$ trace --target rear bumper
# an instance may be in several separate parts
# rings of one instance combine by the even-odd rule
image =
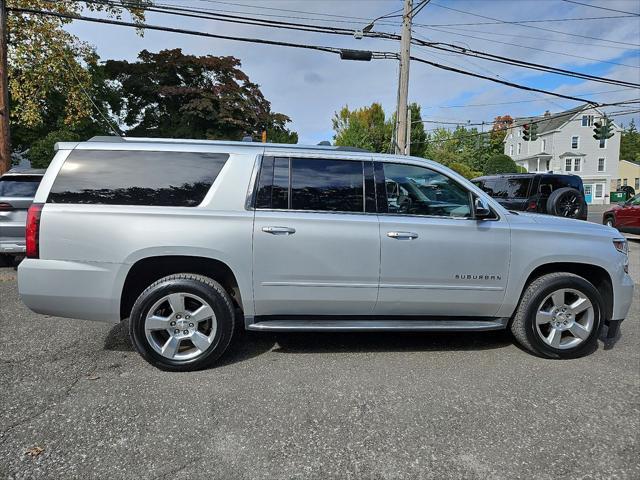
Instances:
[[[18,266],[18,287],[21,298],[25,305],[35,312],[55,316],[116,323],[120,321],[120,296],[115,294],[115,289],[122,265],[103,263],[84,263],[64,261],[33,259],[26,259]]]
[[[0,240],[0,254],[24,254],[26,251],[26,245],[24,241],[20,241],[18,239],[14,240]]]

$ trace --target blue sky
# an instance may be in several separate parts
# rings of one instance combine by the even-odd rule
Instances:
[[[640,18],[557,0],[432,0],[415,19],[415,34],[420,38],[449,43],[490,53],[597,75],[640,83],[640,48],[626,44],[640,45]],[[242,69],[259,85],[274,109],[291,117],[291,128],[299,132],[301,144],[332,139],[331,118],[344,105],[354,108],[380,102],[389,116],[395,108],[398,70],[397,61],[348,62],[326,53],[249,44],[151,31],[139,38],[133,30],[122,27],[75,22],[67,29],[94,46],[102,59],[134,59],[139,51],[178,48],[189,54],[234,55],[242,61]],[[462,122],[490,121],[497,115],[526,116],[558,111],[576,106],[576,102],[518,90],[490,82],[436,69],[427,65],[411,63],[410,100],[421,104],[424,119]],[[215,10],[221,12],[286,21],[327,25],[358,29],[374,18],[402,7],[402,0],[164,0],[159,3]],[[640,97],[640,90],[580,80],[532,71],[424,48],[413,48],[412,54],[436,62],[527,85],[602,102],[611,102]],[[240,25],[149,13],[146,19],[149,23],[237,36],[247,36],[345,48],[398,51],[398,42],[375,39],[366,39]],[[583,3],[640,14],[640,0],[579,0]],[[529,27],[511,24],[478,24],[492,21],[477,15],[508,21],[601,17],[616,17],[585,20],[532,22]],[[376,24],[376,30],[400,33],[399,18],[391,18]],[[427,27],[421,25],[475,23],[471,25]],[[615,117],[617,122],[628,123],[632,115]],[[583,37],[545,31],[551,29]],[[514,104],[492,105],[487,104],[523,101]]]

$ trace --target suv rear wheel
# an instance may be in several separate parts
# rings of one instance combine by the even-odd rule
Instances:
[[[235,314],[231,298],[222,286],[208,277],[193,274],[183,273],[165,277],[157,281],[143,291],[134,304],[130,317],[130,336],[135,347],[144,359],[158,368],[174,371],[187,371],[200,369],[212,365],[226,350],[231,340],[235,324]]]
[[[600,294],[592,284],[580,276],[568,273],[552,273],[540,277],[529,285],[523,295],[511,325],[511,330],[517,341],[525,348],[536,354],[548,358],[575,358],[590,353],[596,344],[602,321],[603,303]]]
[[[584,197],[581,192],[574,188],[564,187],[552,192],[547,201],[547,212],[552,215],[578,219],[585,216],[587,206]]]

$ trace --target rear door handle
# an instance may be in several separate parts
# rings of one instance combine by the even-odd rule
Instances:
[[[262,227],[262,231],[273,235],[291,235],[295,233],[296,232],[295,228],[288,227],[274,226],[264,226],[266,227]]]
[[[400,232],[392,231],[387,233],[388,237],[400,240],[412,240],[418,238],[418,234],[417,233],[409,232]]]

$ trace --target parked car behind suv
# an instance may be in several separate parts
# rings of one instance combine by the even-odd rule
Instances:
[[[603,223],[608,226],[615,228],[622,232],[634,234],[640,234],[640,194],[630,199],[626,202],[622,204],[612,206],[612,208],[604,212],[603,217]]]
[[[32,169],[18,170],[11,170],[0,177],[0,265],[14,262],[14,256],[25,254],[25,231],[27,211],[32,202],[37,189],[45,171]]]
[[[239,324],[249,331],[480,331],[508,329],[527,350],[551,359],[584,356],[595,346],[601,327],[608,323],[611,337],[628,312],[634,285],[628,274],[627,243],[614,228],[557,217],[511,213],[480,189],[448,168],[425,159],[349,151],[337,147],[257,144],[237,142],[132,139],[60,144],[29,211],[26,259],[17,270],[21,299],[34,311],[51,315],[115,322],[128,317],[132,343],[148,362],[167,370],[189,370],[210,365],[223,354]]]
[[[584,189],[582,180],[579,176],[558,174],[540,173],[528,173],[524,174],[512,174],[485,176],[473,179],[472,182],[478,186],[509,210],[532,212],[586,220],[588,211],[584,196]]]

